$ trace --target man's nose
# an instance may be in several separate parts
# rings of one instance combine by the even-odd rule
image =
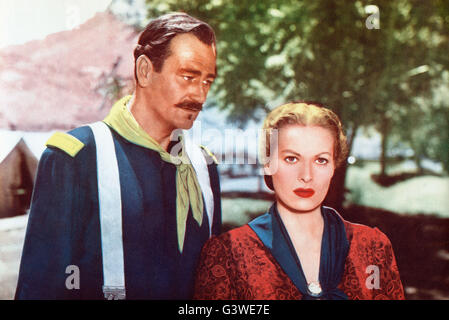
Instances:
[[[209,90],[200,80],[199,82],[192,86],[193,87],[191,91],[191,98],[192,98],[196,101],[202,104],[206,101],[207,95]]]

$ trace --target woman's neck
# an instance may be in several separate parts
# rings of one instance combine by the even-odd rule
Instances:
[[[305,212],[296,212],[291,210],[278,201],[276,205],[280,216],[286,228],[290,234],[290,230],[295,230],[295,233],[303,235],[307,237],[320,237],[322,234],[324,222],[321,212],[321,206],[318,207],[311,211]]]
[[[278,200],[277,205],[279,214],[288,233],[300,263],[307,283],[319,281],[319,273],[321,254],[322,239],[324,228],[324,221],[319,207],[307,212],[300,212],[292,210],[285,206]]]

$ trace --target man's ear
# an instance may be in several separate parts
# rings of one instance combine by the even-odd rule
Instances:
[[[148,57],[144,55],[141,55],[137,58],[136,63],[136,67],[137,85],[141,87],[146,87],[150,84],[151,80],[151,76],[154,71],[154,69],[151,61]]]

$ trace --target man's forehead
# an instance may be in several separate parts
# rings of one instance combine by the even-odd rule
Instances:
[[[205,44],[194,35],[189,33],[188,33],[175,36],[170,43],[170,54],[167,60],[176,60],[180,68],[190,69],[193,68],[200,68],[214,75],[216,72],[216,53],[215,46]]]
[[[179,34],[174,37],[173,38],[170,43],[170,50],[174,52],[177,51],[182,52],[186,50],[190,51],[194,50],[203,51],[208,51],[212,52],[215,57],[216,53],[215,43],[212,43],[212,45],[209,45],[203,42],[196,36],[192,33],[182,33],[184,34]]]

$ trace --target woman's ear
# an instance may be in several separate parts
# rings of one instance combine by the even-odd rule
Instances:
[[[150,84],[151,80],[151,76],[154,71],[154,69],[151,60],[145,55],[141,55],[137,58],[136,63],[136,67],[137,85],[141,87],[146,87]]]
[[[268,158],[265,159],[265,163],[263,166],[263,174],[264,181],[266,185],[270,190],[274,191],[273,180],[272,176],[275,174],[275,173],[277,166],[275,165],[276,161],[272,161],[272,159]]]
[[[268,161],[264,164],[263,169],[264,175],[266,175],[270,176],[274,174],[273,169],[272,162],[270,161]]]

